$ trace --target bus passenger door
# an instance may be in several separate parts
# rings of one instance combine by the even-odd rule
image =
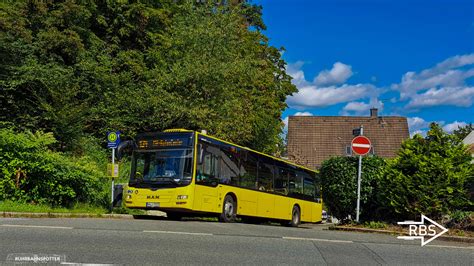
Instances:
[[[275,201],[276,195],[272,194],[274,191],[273,182],[273,178],[275,173],[275,168],[271,159],[264,156],[258,156],[258,184],[257,189],[261,192],[258,194],[257,207],[257,215],[263,217],[274,217]]]
[[[199,145],[198,157],[198,162],[196,172],[195,200],[194,209],[198,211],[209,212],[221,212],[218,208],[219,203],[218,200],[218,191],[217,187],[218,183],[219,165],[219,152],[218,148],[205,144]]]

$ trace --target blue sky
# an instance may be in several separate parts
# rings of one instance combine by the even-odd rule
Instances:
[[[429,1],[409,0],[341,0],[311,1],[256,0],[252,2],[263,6],[263,17],[268,29],[264,32],[270,39],[270,45],[286,48],[283,57],[288,63],[287,72],[294,78],[293,82],[300,91],[287,99],[289,107],[281,117],[286,122],[289,115],[368,115],[370,107],[378,107],[381,114],[407,116],[411,133],[425,133],[430,121],[440,122],[448,132],[460,126],[474,121],[474,0]]]

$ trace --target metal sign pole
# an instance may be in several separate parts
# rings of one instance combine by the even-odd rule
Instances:
[[[361,181],[361,171],[362,157],[363,156],[359,155],[358,173],[357,188],[357,199],[356,216],[356,222],[359,222],[359,217],[360,203],[360,199]]]
[[[363,156],[359,155],[358,173],[357,186],[357,196],[356,215],[356,222],[359,222],[360,201],[361,182],[361,173],[362,161],[362,157]],[[363,127],[361,124],[360,130],[360,134],[362,137],[363,133]]]
[[[111,205],[110,209],[112,213],[113,212],[113,208],[114,194],[114,177],[112,177],[111,190]],[[112,176],[115,171],[115,148],[112,148]]]

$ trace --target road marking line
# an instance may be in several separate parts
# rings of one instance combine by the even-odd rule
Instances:
[[[29,225],[23,225],[5,224],[1,224],[1,226],[8,227],[15,227],[32,228],[41,228],[58,229],[73,229],[73,227],[69,227],[55,226],[47,226]]]
[[[103,266],[110,265],[116,265],[114,264],[107,264],[91,263],[85,263],[69,262],[60,262],[61,265],[92,265],[96,266],[103,265]]]
[[[431,247],[446,248],[462,249],[467,249],[474,250],[474,246],[466,247],[454,246],[438,245],[426,245],[426,247]]]
[[[335,240],[325,239],[309,238],[291,237],[282,237],[282,239],[293,240],[297,240],[314,241],[328,242],[341,243],[354,243],[353,241],[343,240]]]
[[[169,231],[153,231],[145,230],[142,232],[149,233],[156,233],[173,234],[191,235],[204,235],[211,236],[214,234],[210,233],[199,233],[187,232]]]

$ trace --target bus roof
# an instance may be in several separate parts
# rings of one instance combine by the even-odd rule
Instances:
[[[161,132],[153,132],[141,133],[136,136],[138,137],[151,136],[153,135],[165,133],[192,133],[204,136],[230,145],[238,147],[245,150],[251,151],[256,153],[273,159],[288,164],[313,172],[317,172],[317,170],[311,169],[301,165],[270,155],[257,151],[247,147],[243,146],[230,142],[224,140],[207,134],[204,134],[200,132],[192,130],[184,129],[168,129]]]
[[[316,170],[305,167],[306,166],[299,165],[295,163],[270,155],[257,151],[247,147],[235,144],[231,142],[226,141],[216,137],[198,132],[195,132],[199,135],[205,136],[224,143],[234,146],[239,147],[239,148],[254,152],[261,155],[286,163],[312,172],[317,172]]]

